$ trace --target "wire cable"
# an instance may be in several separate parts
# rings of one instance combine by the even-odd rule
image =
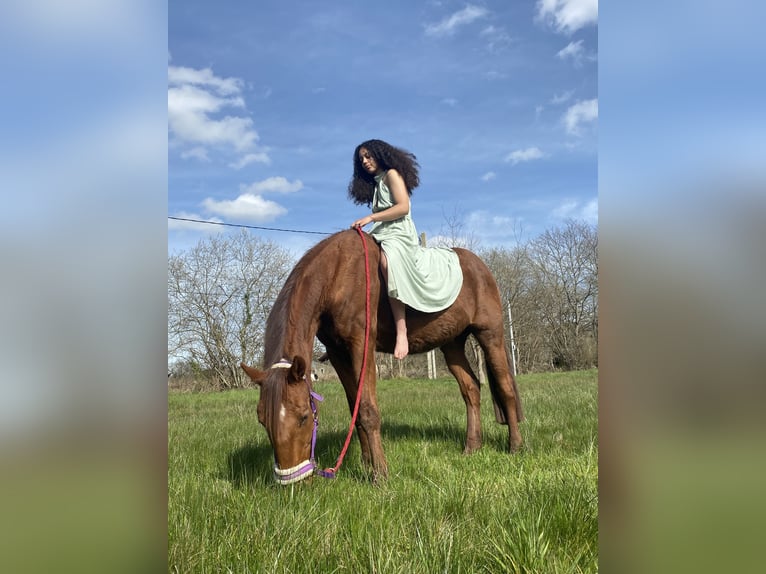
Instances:
[[[172,220],[206,224],[215,225],[261,230],[285,232],[310,234],[327,235],[332,235],[333,232],[326,232],[277,228],[240,224],[236,224],[221,222],[210,221],[168,216],[168,219]]]

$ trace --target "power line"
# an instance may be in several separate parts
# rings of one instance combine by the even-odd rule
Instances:
[[[201,220],[168,216],[168,219],[180,221],[184,221],[196,223],[215,225],[262,230],[285,232],[310,234],[331,235],[333,232],[326,232],[303,230],[287,229],[258,226],[220,222]]]

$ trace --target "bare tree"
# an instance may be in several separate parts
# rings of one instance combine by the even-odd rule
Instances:
[[[437,247],[461,247],[475,252],[479,247],[480,241],[471,230],[466,230],[466,226],[463,218],[464,214],[458,213],[458,209],[456,206],[451,215],[444,214],[444,223],[440,230],[440,234],[430,242],[430,246]]]
[[[568,369],[589,367],[597,364],[598,288],[597,276],[598,272],[598,244],[596,228],[580,221],[568,220],[563,226],[546,231],[529,244],[529,257],[533,284],[537,294],[536,309],[542,324],[546,327],[552,367]]]
[[[187,252],[170,257],[168,263],[168,353],[192,361],[212,376],[219,388],[243,386],[247,380],[238,366],[240,361],[259,363],[262,358],[262,345],[266,318],[293,264],[290,254],[276,244],[253,236],[244,231],[232,236],[217,235],[204,239]]]
[[[587,367],[597,365],[598,310],[597,259],[597,229],[581,221],[569,220],[561,227],[548,230],[536,238],[511,249],[496,248],[482,252],[482,257],[492,271],[498,283],[502,300],[513,307],[513,331],[517,342],[519,370],[528,372],[555,368],[568,369]],[[510,326],[506,315],[506,324]]]
[[[529,259],[526,246],[521,245],[510,249],[502,248],[493,248],[482,252],[481,257],[493,273],[499,288],[501,300],[506,306],[510,305],[513,309],[513,329],[516,339],[523,342],[520,348],[519,360],[517,366],[519,371],[532,370],[537,366],[537,358],[541,350],[539,338],[535,335],[539,327],[533,308],[529,303],[532,286],[529,280]],[[506,334],[510,334],[511,325],[509,316],[505,313],[504,318]]]

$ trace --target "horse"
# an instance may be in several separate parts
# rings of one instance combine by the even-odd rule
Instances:
[[[311,365],[314,337],[319,339],[344,388],[350,410],[354,410],[360,381],[362,389],[355,426],[360,443],[363,464],[375,481],[387,478],[388,468],[381,440],[381,421],[376,394],[375,360],[368,361],[364,373],[360,374],[365,353],[374,359],[374,351],[393,353],[395,341],[395,325],[380,269],[381,249],[369,236],[350,229],[328,236],[306,252],[291,271],[268,316],[264,341],[264,370],[241,363],[241,367],[260,388],[257,412],[259,421],[265,428],[275,455],[275,478],[284,485],[311,476],[314,469],[313,448],[316,437],[316,396],[306,376]],[[407,307],[406,318],[410,353],[422,353],[440,347],[451,373],[458,382],[467,413],[466,439],[463,453],[470,454],[481,447],[480,385],[466,357],[465,345],[468,335],[474,335],[485,355],[489,382],[497,423],[508,425],[508,450],[513,454],[523,445],[518,423],[524,418],[518,389],[513,375],[503,327],[503,310],[497,285],[491,272],[478,256],[463,248],[455,248],[463,273],[463,284],[456,300],[450,307],[436,313],[422,313]],[[370,308],[370,324],[366,325],[365,304]],[[365,274],[365,256],[368,260],[369,278]],[[369,288],[369,302],[365,301],[367,284]],[[365,341],[365,327],[370,333]]]

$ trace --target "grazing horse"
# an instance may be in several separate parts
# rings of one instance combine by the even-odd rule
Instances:
[[[395,324],[379,269],[381,254],[379,246],[368,236],[370,317],[369,336],[365,342],[366,301],[365,248],[356,230],[345,230],[320,241],[300,259],[286,281],[267,320],[264,347],[265,371],[241,364],[242,368],[261,389],[257,411],[259,420],[266,430],[275,454],[275,478],[284,484],[305,478],[313,472],[312,412],[315,406],[306,374],[310,367],[315,335],[324,345],[329,359],[342,382],[351,411],[355,404],[366,343],[368,357],[356,425],[363,461],[375,479],[387,477],[388,468],[381,441],[381,421],[376,395],[375,350],[392,353],[395,342]],[[472,333],[484,351],[497,422],[509,426],[508,448],[513,453],[523,444],[517,423],[524,417],[505,342],[502,306],[496,282],[486,265],[470,251],[456,248],[463,273],[463,284],[456,301],[447,309],[433,313],[423,313],[407,308],[406,317],[410,353],[421,353],[440,347],[449,369],[458,382],[467,409],[467,435],[464,452],[470,453],[481,447],[480,387],[465,355],[466,338]]]

